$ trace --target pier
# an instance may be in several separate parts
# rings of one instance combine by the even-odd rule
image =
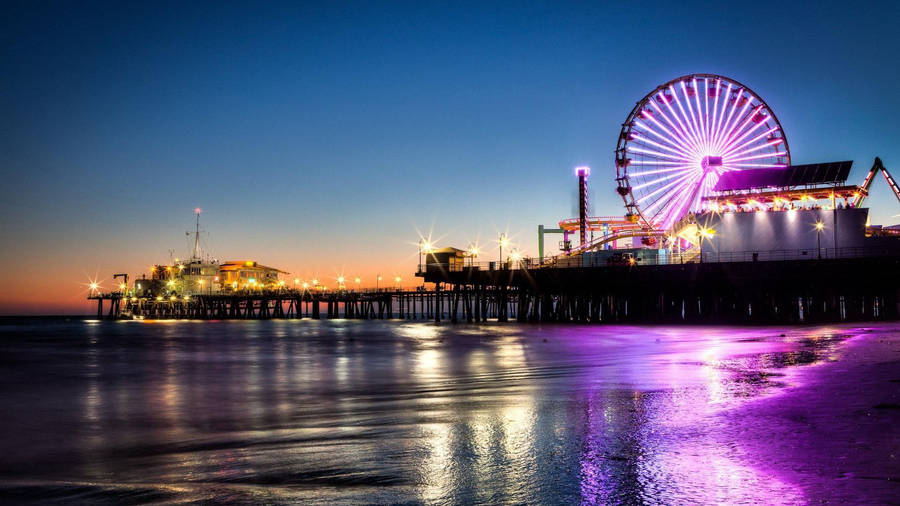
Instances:
[[[420,265],[416,275],[433,285],[433,289],[360,291],[344,290],[314,292],[294,290],[277,290],[248,293],[158,297],[132,297],[116,292],[95,294],[98,318],[179,319],[221,320],[230,319],[383,319],[477,323],[491,321],[601,323],[725,323],[748,324],[830,322],[897,319],[900,315],[900,257],[894,249],[858,251],[837,249],[820,252],[821,259],[813,252],[759,252],[723,257],[708,255],[683,264],[676,258],[648,264],[585,266],[581,263],[539,265],[528,262],[494,262],[464,266],[434,263]]]

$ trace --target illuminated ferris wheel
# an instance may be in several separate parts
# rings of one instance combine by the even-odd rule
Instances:
[[[782,168],[791,164],[787,140],[778,120],[766,103],[752,90],[732,79],[712,74],[694,74],[677,78],[658,87],[637,103],[623,125],[616,148],[616,163],[618,191],[624,200],[629,217],[652,229],[667,230],[688,212],[701,210],[703,197],[711,193],[720,176],[725,172],[767,168]]]

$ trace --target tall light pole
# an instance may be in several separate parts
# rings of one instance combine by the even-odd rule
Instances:
[[[361,279],[360,277],[356,277],[355,280],[355,282],[357,286],[357,292],[359,292],[361,288]]]
[[[379,291],[379,282],[382,280],[382,276],[378,273],[376,279],[376,292]]]
[[[420,273],[422,270],[422,256],[424,239],[420,237],[420,238],[418,242],[418,269]]]
[[[503,257],[502,253],[503,247],[508,245],[509,241],[505,233],[501,233],[498,240],[499,248],[499,255],[500,259],[499,259],[501,266],[503,263]]]
[[[434,248],[432,243],[429,239],[420,238],[418,245],[419,245],[419,269],[420,273],[423,269],[422,258],[423,252],[425,255],[425,260],[427,264],[429,254],[432,253]]]
[[[514,268],[518,268],[519,267],[519,263],[521,259],[521,254],[517,251],[513,251],[510,257],[513,262],[513,266]]]
[[[397,288],[398,290],[402,289],[402,285],[400,284],[402,280],[400,276],[396,276],[395,279],[396,285],[397,283]]]
[[[700,241],[699,239],[700,255],[700,263],[704,262],[703,261],[702,250],[703,239],[712,237],[715,233],[715,230],[711,228],[703,228],[699,229]]]
[[[468,250],[468,252],[470,260],[470,267],[474,267],[474,259],[477,258],[479,252],[477,244],[474,243],[470,243]]]
[[[824,223],[820,221],[816,221],[815,227],[817,234],[817,243],[818,259],[822,259],[821,248],[821,233],[824,228]]]

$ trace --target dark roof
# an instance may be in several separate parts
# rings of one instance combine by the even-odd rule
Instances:
[[[252,269],[268,271],[273,271],[287,274],[287,272],[271,267],[265,266],[254,261],[228,261],[221,264],[218,268],[222,271],[248,270]]]
[[[729,191],[772,187],[779,188],[823,184],[841,184],[845,182],[852,166],[852,161],[822,163],[801,165],[794,165],[784,168],[767,168],[732,171],[722,174],[714,188],[715,191]]]
[[[430,252],[433,254],[464,254],[465,250],[458,249],[453,247],[447,247],[439,249]]]

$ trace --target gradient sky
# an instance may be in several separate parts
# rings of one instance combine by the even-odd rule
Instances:
[[[484,260],[496,259],[496,234],[507,229],[522,252],[536,256],[536,226],[575,215],[574,165],[591,165],[591,206],[594,214],[621,215],[624,207],[614,191],[613,151],[621,125],[634,104],[657,85],[681,75],[702,72],[722,74],[746,84],[768,102],[785,128],[794,164],[854,159],[851,182],[860,183],[876,154],[900,177],[900,43],[894,33],[900,18],[900,2],[851,7],[844,2],[720,2],[705,4],[637,2],[522,2],[516,7],[486,2],[330,2],[297,4],[269,2],[197,5],[27,1],[3,4],[0,34],[0,171],[0,262],[0,313],[88,313],[85,282],[96,275],[110,288],[113,272],[143,273],[152,262],[167,262],[170,247],[188,256],[184,231],[193,227],[192,208],[202,207],[208,247],[219,260],[252,258],[304,278],[332,279],[342,272],[372,285],[376,271],[414,284],[417,232],[433,231],[440,247],[481,240]],[[875,223],[897,223],[900,205],[879,178],[869,202]]]

